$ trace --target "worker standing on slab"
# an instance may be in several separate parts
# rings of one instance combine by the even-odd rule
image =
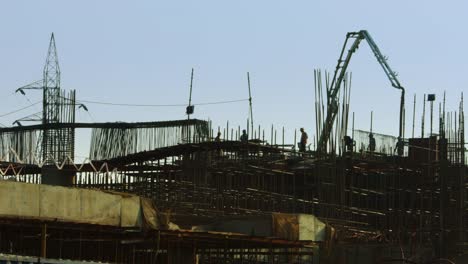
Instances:
[[[370,152],[374,152],[376,148],[376,143],[373,133],[370,133],[369,136],[369,145],[368,147]]]
[[[220,139],[221,135],[221,132],[218,132],[216,137],[214,141],[217,142],[221,142],[221,137]]]
[[[402,156],[404,153],[404,144],[403,140],[400,139],[402,138],[398,138],[398,140],[395,147],[394,152],[396,151],[398,156]]]
[[[248,158],[249,154],[248,149],[248,144],[247,146],[248,140],[248,135],[245,129],[243,130],[242,131],[242,135],[240,136],[240,140],[243,145],[243,146],[240,147],[240,157],[244,160]]]
[[[304,129],[305,128],[300,128],[301,136],[299,144],[298,142],[299,146],[299,150],[300,152],[304,152],[306,151],[306,147],[308,138],[308,136]]]
[[[344,143],[346,147],[346,152],[350,152],[349,153],[353,152],[355,142],[354,141],[350,136],[346,135],[344,138]]]
[[[245,128],[242,132],[242,134],[240,138],[240,141],[243,143],[247,143],[248,141],[248,133],[247,135]]]
[[[220,141],[221,143],[221,132],[218,132],[216,138],[214,140],[217,144],[216,150],[215,154],[216,153],[215,157],[218,158],[220,158],[223,154],[223,153],[220,146],[219,145]]]

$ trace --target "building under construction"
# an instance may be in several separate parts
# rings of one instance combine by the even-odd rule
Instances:
[[[405,91],[367,31],[348,33],[334,76],[315,71],[316,111],[316,136],[306,151],[297,151],[296,139],[288,146],[282,129],[279,144],[276,129],[255,128],[251,117],[247,129],[249,141],[240,141],[241,127],[213,129],[211,122],[197,119],[127,123],[81,123],[75,121],[75,110],[87,107],[76,99],[74,91],[66,92],[60,88],[60,72],[53,34],[51,39],[43,80],[17,89],[20,94],[31,88],[43,91],[43,114],[37,121],[27,118],[17,121],[18,126],[0,128],[0,171],[4,181],[0,181],[0,260],[34,263],[79,263],[83,260],[110,263],[468,263],[468,173],[464,127],[463,94],[455,111],[446,110],[445,102],[439,106],[438,127],[431,125],[427,135],[405,137]],[[352,55],[363,40],[367,41],[393,86],[401,92],[399,135],[395,137],[374,132],[354,129],[354,118],[349,118],[350,79],[346,72]],[[89,159],[81,163],[75,162],[75,130],[91,129]],[[429,105],[433,116],[434,95],[428,95]],[[214,139],[218,130],[223,135],[221,139]],[[30,125],[23,124],[31,120],[37,123]],[[188,105],[187,114],[194,112]]]

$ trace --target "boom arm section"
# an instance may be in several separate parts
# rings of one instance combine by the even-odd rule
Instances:
[[[358,32],[351,32],[347,33],[346,39],[341,52],[334,74],[332,82],[327,92],[327,114],[323,128],[321,132],[319,140],[317,144],[317,151],[322,153],[326,152],[327,143],[329,139],[333,126],[334,121],[338,112],[338,94],[344,79],[345,74],[353,54],[358,48],[362,40],[366,40],[375,56],[388,78],[394,88],[400,89],[402,93],[401,97],[400,108],[399,140],[399,146],[402,146],[401,141],[403,138],[404,104],[404,95],[405,91],[398,80],[397,75],[390,67],[387,62],[387,60],[381,53],[378,47],[370,35],[365,29]],[[353,41],[345,56],[345,51],[351,41]],[[397,153],[402,154],[402,149],[399,148]]]

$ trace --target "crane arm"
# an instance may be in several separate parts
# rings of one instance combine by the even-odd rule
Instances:
[[[342,84],[349,64],[353,54],[358,48],[362,40],[366,40],[375,56],[388,78],[394,88],[400,89],[402,93],[400,105],[400,115],[399,140],[402,140],[403,136],[404,104],[404,89],[401,85],[397,77],[397,75],[390,67],[387,62],[387,60],[381,53],[378,47],[370,35],[365,29],[358,32],[351,32],[347,33],[345,42],[341,51],[339,60],[336,67],[331,85],[327,90],[327,114],[323,128],[321,132],[317,146],[317,151],[322,153],[326,152],[326,148],[333,126],[334,121],[338,112],[338,93]],[[352,43],[347,52],[345,52],[351,41]]]

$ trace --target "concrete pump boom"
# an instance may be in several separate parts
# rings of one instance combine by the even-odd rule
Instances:
[[[381,53],[378,47],[370,35],[365,29],[358,32],[351,32],[347,33],[346,39],[344,44],[336,67],[331,85],[327,90],[327,115],[317,145],[317,152],[322,153],[326,153],[327,149],[327,145],[333,126],[334,121],[338,112],[338,93],[341,86],[350,61],[353,54],[359,46],[359,45],[362,40],[366,40],[375,56],[394,88],[401,90],[400,112],[398,144],[398,154],[403,155],[403,146],[404,128],[403,124],[404,120],[404,101],[405,91],[397,78],[397,74],[391,69],[387,62],[387,60]],[[346,49],[351,39],[354,39],[354,41],[344,57]]]

